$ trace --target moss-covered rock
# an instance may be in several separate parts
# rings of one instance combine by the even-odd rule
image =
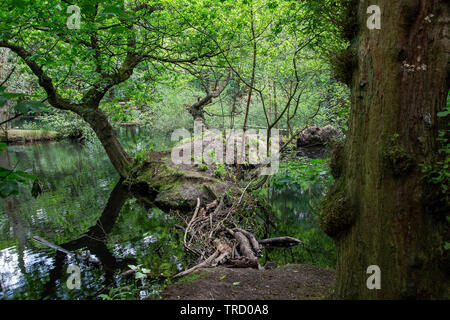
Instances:
[[[191,211],[196,205],[198,197],[202,204],[209,203],[220,197],[228,190],[236,190],[239,188],[229,182],[218,179],[212,176],[207,172],[202,172],[198,169],[192,166],[176,166],[171,162],[169,153],[154,152],[148,155],[148,160],[136,164],[134,170],[136,174],[127,179],[126,183],[135,191],[141,193],[152,196],[154,202],[158,207],[168,210],[178,210],[184,212]]]

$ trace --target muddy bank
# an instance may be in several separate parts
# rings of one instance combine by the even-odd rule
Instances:
[[[335,277],[335,270],[308,265],[286,265],[273,269],[263,270],[249,269],[238,269],[221,267],[202,269],[189,276],[192,281],[188,278],[179,282],[168,286],[161,294],[161,299],[172,300],[284,300],[307,300],[328,299],[332,298],[332,290]]]

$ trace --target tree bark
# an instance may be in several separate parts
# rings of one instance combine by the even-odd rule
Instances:
[[[433,163],[439,156],[438,131],[446,128],[447,119],[437,117],[437,112],[444,110],[449,88],[449,57],[450,51],[449,2],[442,0],[398,0],[394,1],[379,1],[381,9],[381,30],[370,30],[366,27],[368,3],[355,1],[355,13],[357,17],[358,32],[351,48],[357,57],[357,66],[351,74],[351,108],[348,137],[343,146],[337,148],[332,163],[332,172],[337,180],[321,206],[320,218],[323,229],[335,239],[338,254],[336,288],[337,297],[347,299],[400,299],[407,298],[430,299],[450,299],[450,282],[448,250],[444,250],[444,243],[449,241],[449,225],[445,218],[449,211],[449,205],[435,185],[428,184],[420,166]],[[366,273],[369,265],[379,265],[381,272],[381,289],[368,289],[366,283],[370,275]]]
[[[117,137],[115,130],[109,122],[106,115],[102,111],[97,108],[93,109],[87,108],[79,113],[95,132],[106,152],[112,164],[121,177],[127,177],[130,171],[131,165],[131,160],[128,154],[124,150]]]
[[[0,48],[0,83],[4,82],[8,72],[6,71],[7,67],[7,61],[9,53],[9,49]],[[0,125],[0,129],[4,131],[7,135],[7,131],[10,127],[10,122],[6,122],[9,118],[9,109],[10,105],[9,101],[2,107],[0,107],[0,123],[3,123],[3,125]],[[6,139],[8,138],[6,135]]]

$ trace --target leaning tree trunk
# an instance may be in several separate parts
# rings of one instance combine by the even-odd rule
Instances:
[[[131,161],[129,155],[124,150],[117,137],[115,130],[109,122],[107,116],[102,111],[97,108],[84,108],[77,112],[91,127],[95,132],[106,152],[112,164],[122,178],[128,177],[131,167]]]
[[[345,143],[337,148],[332,163],[332,173],[338,179],[322,204],[321,215],[322,228],[335,240],[338,254],[336,288],[335,292],[338,298],[357,299],[450,298],[450,274],[449,253],[444,248],[444,243],[449,241],[449,225],[445,217],[450,211],[448,201],[439,189],[439,185],[431,185],[423,178],[422,165],[435,163],[439,156],[438,132],[446,129],[447,119],[437,117],[437,113],[444,109],[449,88],[449,57],[450,53],[449,0],[381,0],[377,3],[381,8],[381,30],[369,30],[366,26],[368,3],[361,1],[354,1],[355,26],[358,31],[351,49],[347,51],[349,66],[355,66],[349,78],[352,94],[348,137]],[[368,289],[366,282],[370,276],[366,272],[369,265],[378,265],[381,271],[381,289]],[[352,51],[357,61],[351,62]]]

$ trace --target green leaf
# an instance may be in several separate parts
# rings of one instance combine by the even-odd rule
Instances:
[[[13,0],[13,5],[16,7],[20,8],[24,8],[27,4],[25,0],[15,0],[14,2]]]
[[[1,167],[0,168],[0,178],[4,178],[11,174],[11,170]]]
[[[28,179],[33,180],[37,179],[37,176],[32,174],[27,173],[23,171],[17,170],[16,172],[15,170],[15,175],[19,175],[17,176],[23,177]]]
[[[24,93],[15,93],[7,92],[3,92],[2,91],[1,96],[4,97],[12,99],[16,98],[27,97],[28,95]]]
[[[13,194],[16,195],[19,193],[19,185],[17,181],[15,180],[0,180],[0,196],[1,198],[5,198]]]
[[[46,110],[46,105],[43,103],[39,101],[24,101],[18,103],[14,106],[14,110],[19,113],[24,114],[40,113]]]
[[[105,7],[105,8],[101,14],[102,15],[115,15],[122,18],[126,18],[129,16],[118,6],[113,6],[112,5]]]
[[[235,286],[236,286],[240,284],[240,282],[234,282],[232,283],[234,287]]]
[[[9,99],[10,98],[5,97],[0,95],[0,107],[3,107]]]

